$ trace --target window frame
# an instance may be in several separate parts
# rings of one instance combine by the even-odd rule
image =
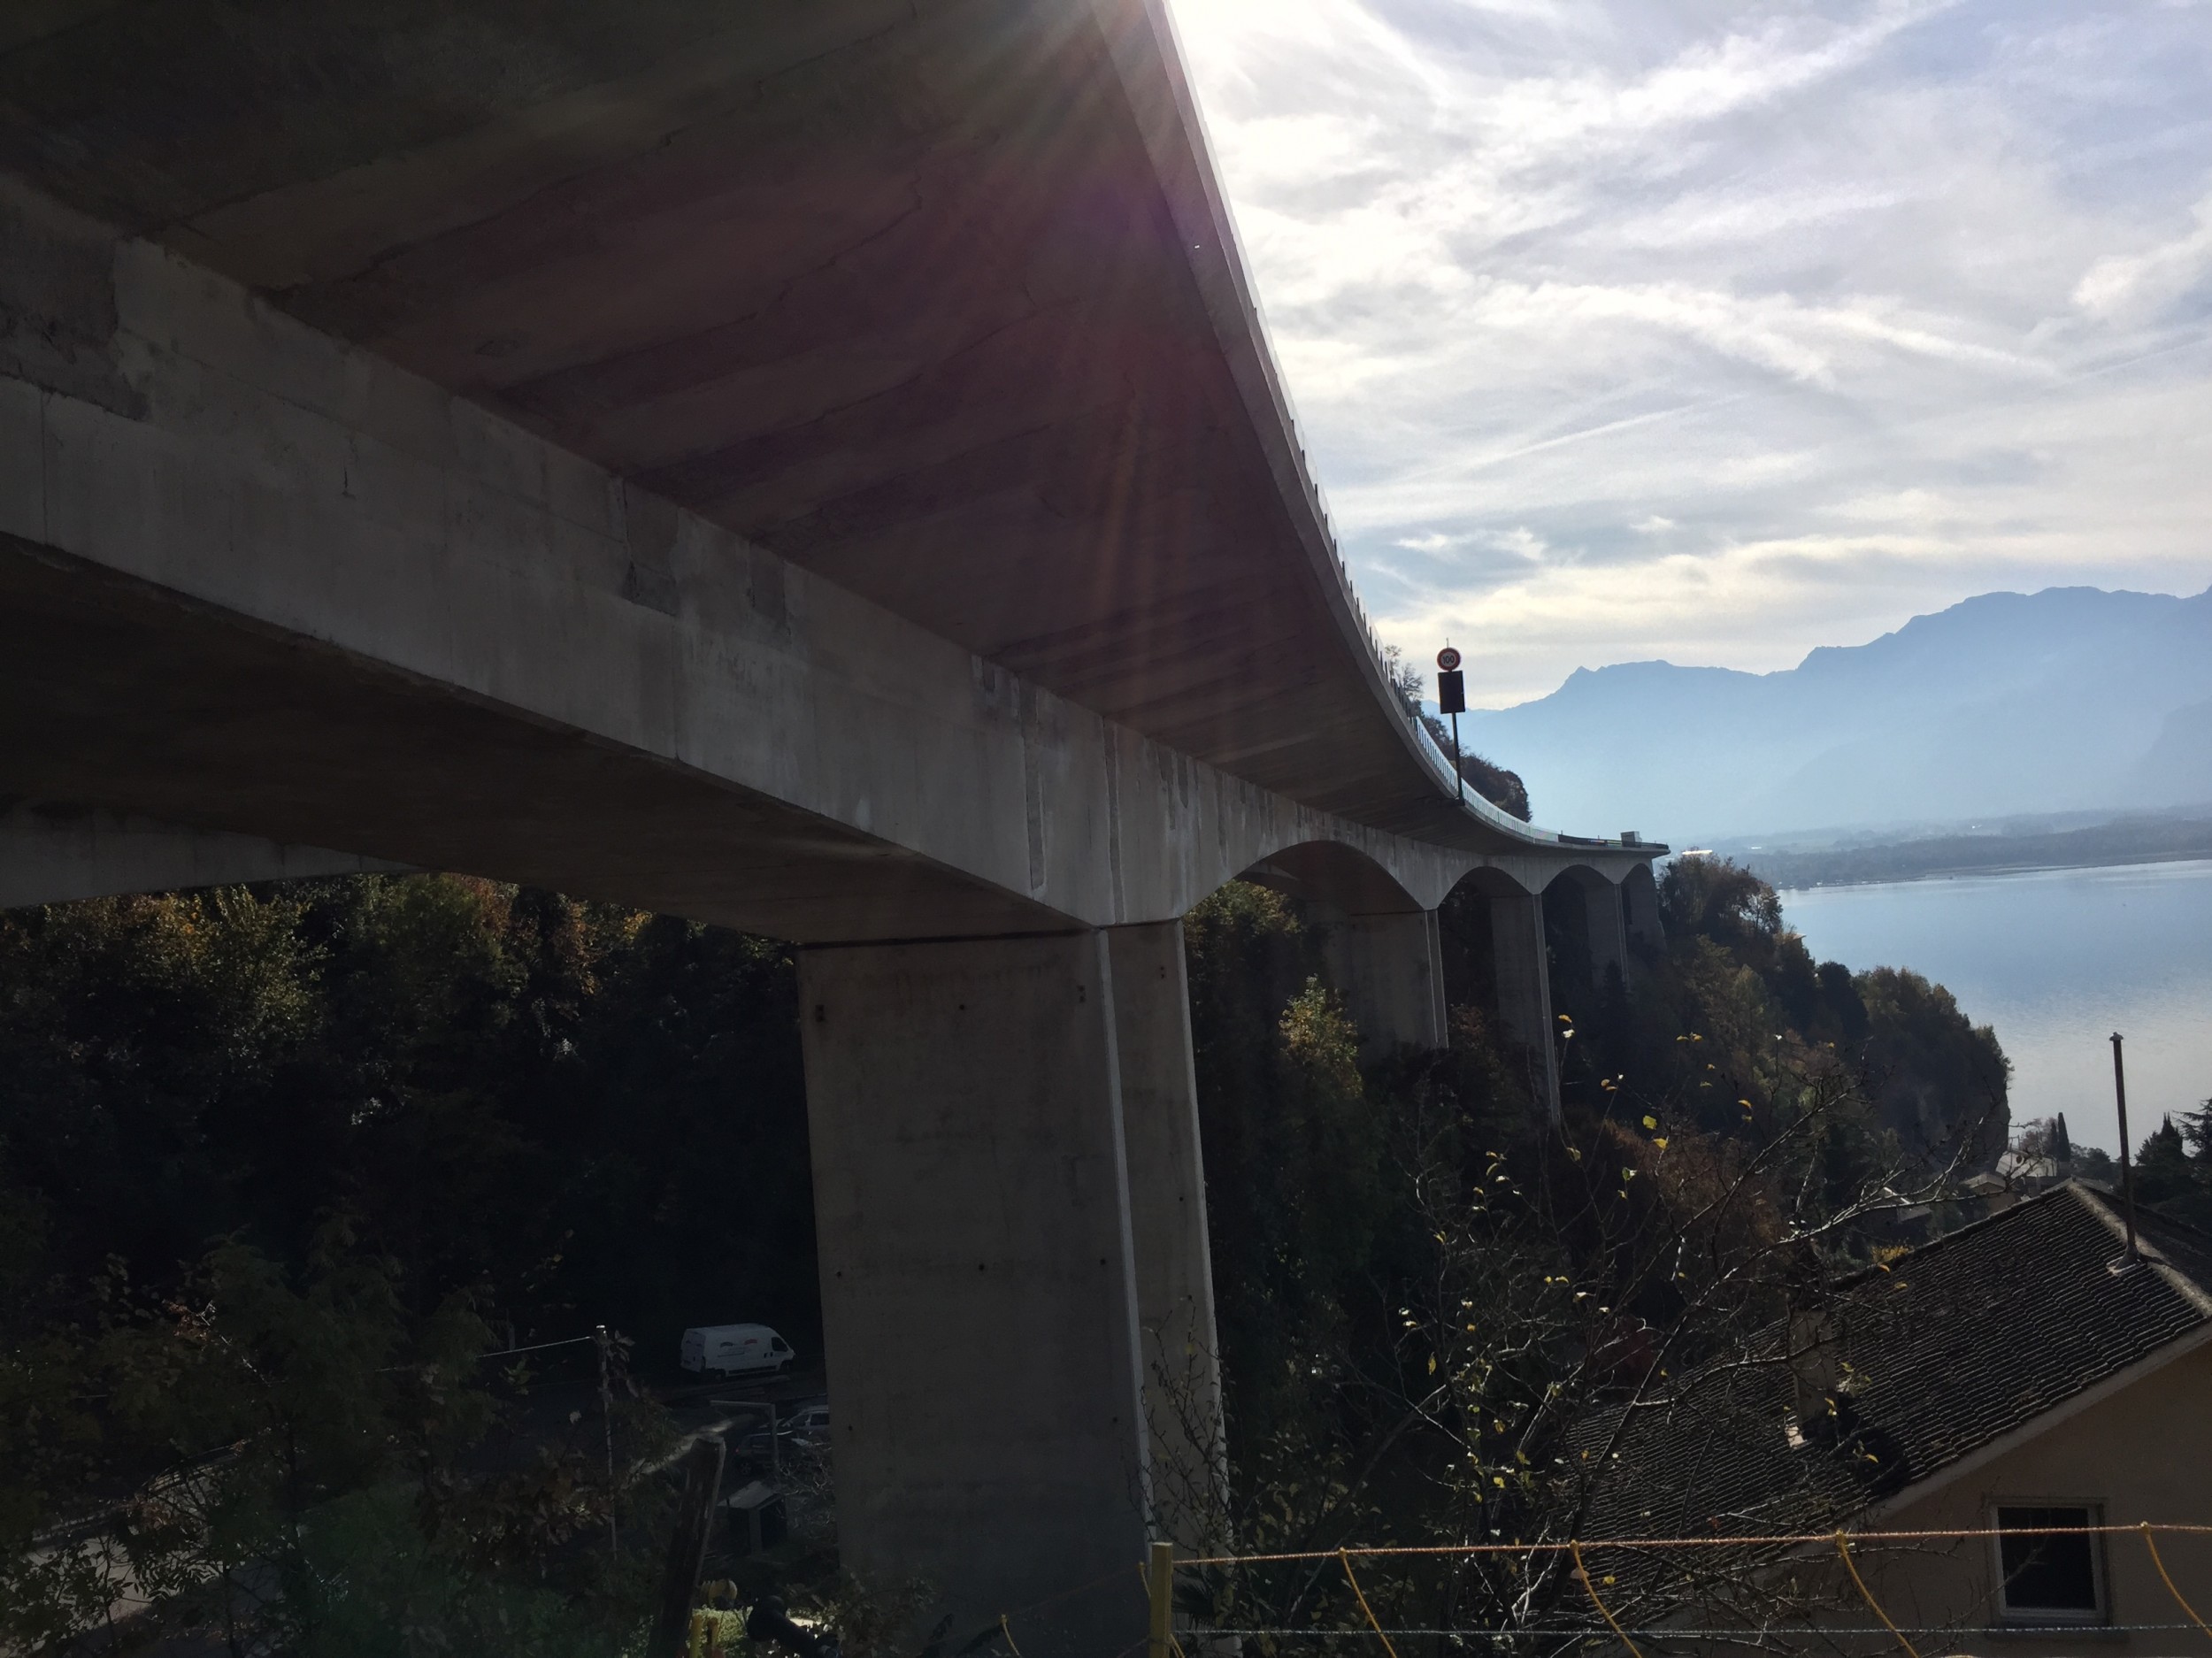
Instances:
[[[2048,1608],[2016,1608],[2010,1604],[2002,1553],[2006,1534],[2001,1517],[2006,1511],[2032,1508],[2081,1510],[2085,1526],[2104,1525],[2104,1504],[2075,1498],[2016,1495],[1989,1499],[1986,1504],[1993,1623],[2000,1627],[2071,1625],[2086,1628],[2109,1624],[2113,1618],[2110,1586],[2101,1532],[2087,1535],[2094,1608],[2090,1610]]]

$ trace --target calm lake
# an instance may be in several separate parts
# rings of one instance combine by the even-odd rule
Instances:
[[[1788,889],[1781,894],[1786,922],[1801,932],[1817,960],[1839,959],[1856,971],[1880,964],[1909,967],[1948,986],[1972,1021],[1991,1024],[2014,1067],[2010,1100],[2014,1124],[2063,1110],[2077,1140],[2116,1149],[2109,1034],[2124,1034],[2131,1134],[2139,1141],[2164,1113],[2193,1109],[2212,1094],[2212,862],[2197,862],[1954,878],[1893,884]]]

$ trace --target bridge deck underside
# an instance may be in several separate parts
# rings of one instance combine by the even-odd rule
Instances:
[[[157,237],[305,319],[477,401],[1074,702],[1290,798],[1387,829],[1480,846],[1485,831],[1444,802],[1381,699],[1282,478],[1288,435],[1241,390],[1198,273],[1234,270],[1232,253],[1183,242],[1166,190],[1202,191],[1197,174],[1164,185],[1108,35],[1142,23],[1142,7],[974,0],[918,8],[860,0],[726,7],[703,0],[436,4],[384,0],[344,8],[91,2],[0,34],[0,165],[121,228]]]

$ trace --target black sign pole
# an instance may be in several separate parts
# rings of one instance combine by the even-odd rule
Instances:
[[[1463,679],[1460,672],[1461,654],[1448,644],[1437,655],[1439,702],[1440,710],[1450,716],[1454,768],[1458,802],[1463,807],[1466,794],[1457,724],[1458,714],[1465,709]]]

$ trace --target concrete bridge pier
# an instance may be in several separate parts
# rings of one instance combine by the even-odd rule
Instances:
[[[1618,887],[1623,910],[1624,933],[1636,950],[1657,952],[1664,948],[1664,932],[1660,911],[1656,881],[1648,864],[1639,861],[1625,871]]]
[[[1434,910],[1326,917],[1326,955],[1331,976],[1360,1035],[1363,1059],[1379,1058],[1403,1047],[1428,1049],[1443,1047],[1447,1040],[1447,1013],[1438,917]]]
[[[1555,1024],[1551,1002],[1543,902],[1540,894],[1521,892],[1493,892],[1487,895],[1499,1017],[1505,1032],[1531,1049],[1538,1069],[1530,1080],[1534,1101],[1555,1123],[1561,1109]]]
[[[1579,903],[1581,926],[1586,945],[1593,986],[1602,992],[1610,974],[1617,971],[1625,985],[1632,963],[1622,888],[1596,872],[1575,871],[1562,878]]]
[[[1141,1372],[1148,1461],[1149,1516],[1154,1535],[1171,1539],[1188,1553],[1225,1541],[1227,1465],[1183,926],[1179,920],[1106,930],[1111,971],[1128,1181]]]
[[[1116,1648],[1142,1635],[1144,1606],[1135,1570],[1146,1544],[1148,1466],[1129,1146],[1186,1201],[1145,1192],[1146,1274],[1156,1294],[1189,1302],[1180,1324],[1196,1329],[1203,1269],[1192,1275],[1187,1240],[1204,1217],[1181,1132],[1189,1099],[1187,1017],[1169,1005],[1181,987],[1160,929],[1136,928],[1113,946],[1105,933],[818,948],[801,953],[800,985],[825,1330],[834,1411],[833,1455],[841,1548],[850,1570],[879,1585],[924,1577],[941,1592],[961,1633],[1010,1612],[1025,1653]],[[1113,957],[1127,968],[1132,1009],[1118,1017]],[[1124,1114],[1124,1045],[1132,1057],[1134,1135]],[[1021,1609],[1102,1578],[1102,1585],[1025,1616]]]

